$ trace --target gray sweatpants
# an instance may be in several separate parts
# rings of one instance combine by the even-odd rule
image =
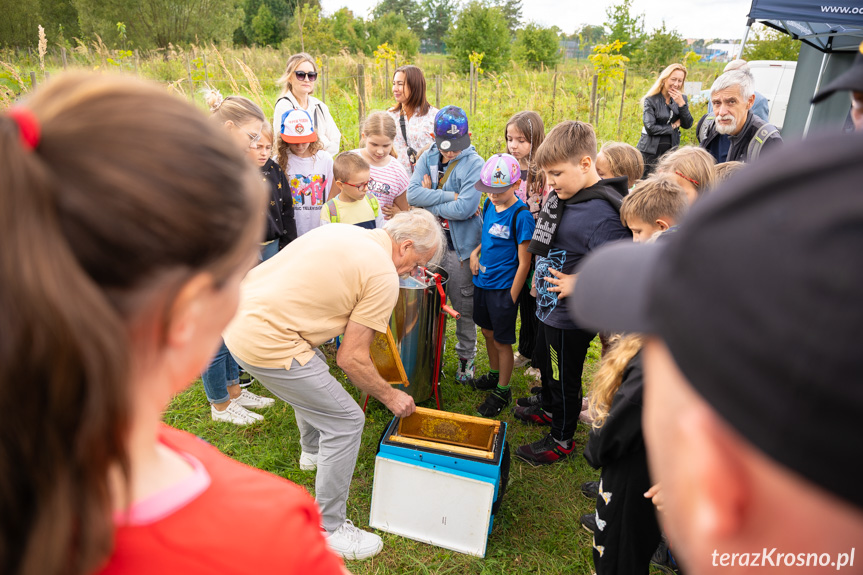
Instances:
[[[292,406],[300,432],[301,447],[304,452],[318,455],[315,489],[315,497],[322,515],[323,528],[331,534],[346,521],[346,503],[359,449],[365,418],[362,409],[337,380],[331,375],[323,353],[316,349],[316,356],[303,367],[294,359],[289,370],[257,367],[238,360],[240,365],[271,392]]]
[[[441,265],[448,273],[447,292],[453,308],[461,314],[456,326],[457,343],[455,347],[458,358],[471,359],[476,356],[476,343],[477,339],[476,326],[473,320],[473,293],[474,289],[473,278],[470,268],[470,260],[459,261],[457,253],[453,250],[448,249],[443,257]]]

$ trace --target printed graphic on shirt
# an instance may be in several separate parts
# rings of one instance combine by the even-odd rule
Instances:
[[[596,549],[599,554],[600,557],[602,557],[604,553],[605,549],[605,546],[597,546],[594,537],[593,542],[593,548]]]
[[[378,199],[388,196],[392,193],[391,187],[388,183],[379,182],[371,178],[368,183],[368,191],[374,194]]]
[[[553,277],[549,269],[562,270],[566,260],[566,251],[558,249],[551,249],[548,253],[547,257],[538,257],[534,274],[537,291],[537,316],[541,321],[545,321],[558,304],[558,294],[555,292],[549,292],[548,289],[553,285],[543,278],[548,277]]]
[[[294,208],[305,209],[319,209],[321,205],[325,203],[326,187],[326,175],[322,174],[313,174],[309,175],[301,174],[292,174],[288,177]]]
[[[490,225],[489,234],[495,237],[503,239],[510,239],[510,226],[498,223]]]
[[[595,511],[595,518],[597,526],[597,527],[600,531],[604,531],[605,528],[607,524],[607,522],[603,520],[599,517],[598,511]]]

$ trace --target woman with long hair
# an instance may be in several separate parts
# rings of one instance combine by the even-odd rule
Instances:
[[[273,122],[273,134],[280,134],[283,117],[289,110],[294,109],[304,110],[311,116],[314,129],[324,150],[333,156],[339,153],[341,141],[341,133],[326,104],[312,95],[316,87],[319,74],[314,58],[305,52],[300,52],[289,57],[284,73],[277,82],[283,89],[275,104]]]
[[[418,66],[406,65],[396,69],[393,76],[392,89],[395,105],[387,111],[393,118],[398,129],[393,146],[398,159],[405,168],[409,175],[413,173],[416,160],[435,141],[432,136],[435,117],[439,109],[430,105],[426,96],[426,82],[422,71]]]
[[[93,573],[339,573],[343,565],[327,548],[315,503],[301,487],[232,460],[198,438],[161,424],[161,415],[173,396],[195,380],[219,346],[222,331],[237,310],[240,280],[258,257],[266,199],[257,169],[221,126],[160,86],[129,78],[79,73],[57,76],[15,107],[0,113],[0,242],[0,382],[23,378],[28,384],[0,396],[0,572],[8,575],[87,575]]]
[[[644,162],[644,178],[654,171],[657,160],[668,151],[678,147],[680,143],[680,128],[689,129],[693,124],[693,118],[689,110],[687,97],[682,92],[687,72],[683,64],[675,63],[665,68],[642,99],[643,111],[643,126],[641,136],[636,147],[641,151]]]

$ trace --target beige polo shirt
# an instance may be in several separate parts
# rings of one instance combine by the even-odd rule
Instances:
[[[257,367],[289,369],[294,358],[303,366],[314,356],[313,348],[343,333],[349,319],[381,333],[385,331],[399,294],[398,274],[392,259],[392,241],[384,230],[369,230],[350,224],[331,224],[313,230],[301,236],[272,258],[252,269],[242,283],[239,310],[223,335],[229,350],[242,361]]]

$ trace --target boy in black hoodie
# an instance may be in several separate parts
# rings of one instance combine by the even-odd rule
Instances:
[[[547,184],[553,188],[538,218],[534,235],[528,250],[538,256],[534,278],[537,295],[537,313],[546,346],[546,364],[542,370],[542,392],[515,408],[515,417],[531,423],[551,426],[551,432],[538,441],[521,446],[515,451],[518,457],[534,465],[550,464],[568,456],[574,449],[573,438],[582,404],[582,369],[587,350],[596,332],[582,329],[571,320],[566,307],[566,299],[559,296],[561,279],[574,271],[576,266],[587,253],[608,242],[619,240],[632,240],[631,232],[620,223],[619,211],[623,196],[627,193],[627,179],[623,177],[601,180],[595,169],[596,137],[590,124],[576,121],[567,121],[555,126],[535,154],[536,161],[545,173]]]

